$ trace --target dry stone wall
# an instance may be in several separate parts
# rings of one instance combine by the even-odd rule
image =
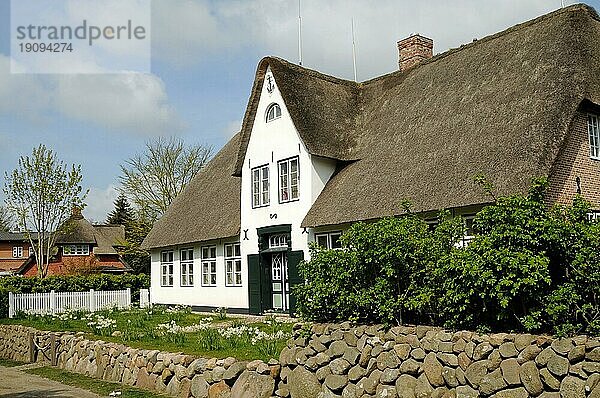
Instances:
[[[27,362],[30,354],[29,333],[33,333],[36,342],[48,353],[51,335],[55,334],[57,364],[59,368],[97,378],[156,391],[175,397],[190,398],[244,398],[248,397],[267,398],[272,396],[280,369],[278,362],[274,360],[267,364],[262,361],[239,361],[231,357],[223,359],[211,358],[200,358],[180,353],[174,353],[137,349],[120,344],[85,339],[82,333],[75,334],[43,332],[28,327],[9,325],[0,325],[0,357]],[[48,358],[40,352],[36,357],[36,361],[49,362]]]
[[[563,397],[600,398],[600,341],[596,338],[581,337],[561,339],[525,334],[498,334],[482,335],[467,331],[451,332],[429,327],[395,327],[387,331],[380,325],[351,327],[350,323],[313,325],[309,333],[301,328],[295,331],[294,337],[280,354],[281,375],[276,392],[277,396],[297,398],[330,397],[385,397],[389,398],[442,397],[468,398],[472,397],[523,398],[532,396],[544,398]]]
[[[450,332],[436,328],[404,326],[385,330],[381,325],[359,326],[343,324],[315,324],[308,329],[298,324],[294,328],[294,336],[280,354],[279,361],[239,361],[233,358],[202,358],[176,353],[136,349],[120,344],[85,339],[83,334],[43,332],[23,326],[0,325],[0,357],[28,362],[30,355],[30,340],[32,335],[40,347],[48,348],[53,334],[56,347],[56,363],[60,368],[98,378],[165,393],[170,396],[188,398],[258,398],[281,397],[285,398],[442,397],[472,398],[476,397],[515,398],[526,397],[555,398],[600,398],[600,339],[581,336],[562,340],[526,334],[496,334],[484,335],[466,331]],[[47,356],[39,354],[33,358],[37,361],[49,361]]]

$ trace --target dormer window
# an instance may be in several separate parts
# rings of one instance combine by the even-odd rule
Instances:
[[[587,123],[588,129],[589,140],[590,152],[590,157],[594,159],[600,159],[600,132],[598,122],[598,117],[595,115],[588,115]]]
[[[277,119],[281,117],[281,109],[279,105],[275,103],[273,103],[267,108],[266,115],[266,121],[267,123],[273,120]]]

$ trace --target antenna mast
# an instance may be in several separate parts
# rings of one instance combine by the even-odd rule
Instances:
[[[299,61],[299,65],[302,65],[302,27],[301,6],[301,0],[298,0],[298,47]]]
[[[354,28],[354,20],[352,17],[351,22],[352,44],[352,50],[353,66],[354,78],[355,82],[357,81],[357,77],[356,58],[355,39]]]

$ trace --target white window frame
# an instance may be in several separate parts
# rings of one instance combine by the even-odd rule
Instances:
[[[587,123],[589,143],[589,153],[591,159],[600,160],[600,127],[597,115],[589,114],[587,116]]]
[[[212,245],[213,246],[205,246],[201,247],[201,286],[206,287],[213,287],[217,285],[216,246]]]
[[[226,286],[231,287],[242,286],[242,275],[241,252],[241,247],[239,242],[235,243],[227,244],[224,245],[225,269],[225,282]]]
[[[300,196],[299,194],[300,188],[300,176],[299,157],[295,156],[290,158],[278,161],[278,170],[279,192],[278,190],[279,203],[285,203],[299,200]],[[293,162],[296,164],[296,171],[294,174],[291,170]],[[296,186],[296,197],[293,196],[293,187]]]
[[[160,283],[161,287],[173,287],[173,280],[174,254],[173,250],[166,250],[160,252]]]
[[[276,103],[271,103],[267,108],[265,114],[265,122],[268,123],[275,120],[279,119],[282,115],[282,111],[280,105]]]
[[[592,222],[596,222],[600,221],[600,211],[594,210],[591,211],[587,213],[587,217],[588,221]]]
[[[270,203],[270,186],[269,182],[270,178],[269,169],[269,165],[268,164],[260,166],[251,169],[251,192],[252,208],[258,208],[268,206]]]
[[[341,245],[338,247],[333,247],[333,243],[336,236],[339,242],[339,237],[341,237],[342,233],[341,231],[332,231],[330,232],[316,233],[315,236],[315,242],[321,247],[325,249],[338,250],[342,249]],[[325,238],[326,240],[326,246],[319,244],[319,238]]]
[[[468,227],[467,223],[470,222],[472,223],[475,217],[474,213],[469,215],[463,215],[461,216],[465,225],[465,235],[463,236],[459,242],[457,242],[455,246],[459,248],[464,248],[469,245],[474,238],[474,234],[469,235],[468,232]]]
[[[12,257],[15,258],[23,258],[23,254],[24,250],[22,246],[13,246],[12,249]]]
[[[90,254],[89,245],[87,244],[73,244],[71,245],[64,245],[63,248],[63,255],[68,256],[86,256]]]
[[[287,248],[288,246],[288,238],[287,234],[277,234],[269,236],[269,248]]]
[[[194,287],[194,252],[193,248],[186,248],[184,249],[180,249],[180,287]]]

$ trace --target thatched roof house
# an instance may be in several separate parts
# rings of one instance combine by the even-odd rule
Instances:
[[[353,222],[403,214],[402,201],[411,200],[414,210],[425,213],[445,209],[479,209],[492,199],[474,183],[474,175],[484,174],[500,194],[526,191],[533,177],[548,176],[550,183],[549,202],[569,201],[578,190],[597,207],[600,203],[599,160],[600,142],[594,143],[600,100],[600,19],[594,9],[584,5],[573,5],[432,57],[430,40],[417,35],[400,42],[400,70],[360,83],[329,76],[271,56],[260,61],[241,130],[217,155],[176,200],[143,243],[147,249],[173,248],[229,238],[242,242],[242,258],[261,249],[261,228],[289,223],[292,246],[307,253],[305,241],[314,240],[321,231],[340,229]],[[294,153],[280,148],[298,140],[299,173],[313,182],[305,205],[301,199],[296,212],[281,193],[290,177],[286,158]],[[280,107],[281,120],[270,123],[269,108],[274,104]],[[289,130],[288,140],[278,144],[270,130],[276,126],[280,135]],[[304,155],[312,167],[302,171]],[[157,253],[153,259],[153,271],[160,263]],[[296,228],[307,234],[294,238]],[[279,205],[268,197],[279,195]],[[259,187],[266,196],[260,200]]]

